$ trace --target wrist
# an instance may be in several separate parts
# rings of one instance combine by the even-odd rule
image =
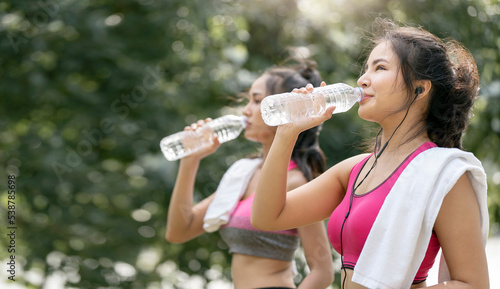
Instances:
[[[298,131],[292,127],[291,127],[287,125],[281,125],[279,126],[278,126],[275,137],[281,139],[293,141],[294,144],[296,140],[297,140],[298,136],[301,132],[302,131]]]
[[[187,156],[181,159],[180,160],[180,166],[199,166],[200,162],[201,162],[201,158],[197,157],[193,155],[189,156]]]

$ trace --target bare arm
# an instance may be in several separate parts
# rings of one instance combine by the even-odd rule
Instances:
[[[221,145],[215,137],[214,142],[212,146],[202,149],[195,153],[180,160],[179,169],[169,206],[166,230],[166,240],[170,242],[177,243],[185,242],[204,233],[203,226],[203,219],[210,204],[214,197],[214,193],[199,203],[193,206],[193,195],[195,179],[200,163],[201,159],[215,151]],[[196,130],[197,127],[202,125],[211,119],[207,119],[204,121],[198,121],[197,123],[185,128],[185,130]]]
[[[450,273],[451,281],[428,287],[431,288],[447,288],[466,289],[478,288],[485,289],[489,288],[489,278],[485,250],[481,236],[479,207],[470,181],[465,173],[447,195],[444,200],[435,224],[435,230],[442,248],[443,254],[446,260]]]
[[[254,227],[263,230],[280,230],[300,227],[326,219],[340,202],[345,194],[350,170],[363,156],[351,158],[336,165],[312,181],[286,194],[287,176],[287,167],[297,136],[301,131],[319,124],[330,117],[333,109],[326,111],[324,115],[317,117],[311,117],[299,124],[290,124],[279,126],[276,135],[264,164],[258,184],[252,209],[251,220]]]
[[[304,279],[299,286],[298,289],[314,288],[327,288],[334,280],[334,274],[332,254],[327,237],[324,223],[320,221],[315,223],[298,229],[301,240],[301,242],[310,272]]]
[[[334,276],[333,261],[324,223],[320,221],[297,229],[301,240],[301,245],[303,249],[310,272],[307,274],[298,287],[298,289],[318,289],[328,287],[333,281]],[[288,172],[287,191],[295,189],[307,183],[307,180],[299,169],[296,169]]]
[[[279,126],[267,157],[264,164],[257,188],[252,209],[251,220],[253,226],[262,230],[277,230],[295,228],[299,227],[326,219],[333,210],[341,201],[345,190],[341,191],[344,183],[335,176],[335,171],[330,173],[331,169],[319,177],[287,194],[287,167],[295,143],[300,132],[318,125],[330,118],[335,107],[330,107],[320,116],[309,117],[300,121]],[[294,89],[294,92],[307,93],[313,90],[312,84],[308,84],[305,88]],[[322,177],[328,174],[332,179]],[[323,81],[321,86],[327,85]]]
[[[203,219],[207,209],[214,197],[214,193],[193,207],[193,194],[195,178],[200,162],[198,159],[181,159],[179,170],[169,206],[166,230],[166,240],[173,243],[180,243],[185,242],[200,235],[204,232],[203,227]]]

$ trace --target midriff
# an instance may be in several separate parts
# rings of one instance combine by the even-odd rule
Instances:
[[[233,253],[231,266],[234,289],[250,289],[268,287],[283,287],[296,288],[293,279],[294,275],[291,262],[253,256],[235,253]]]

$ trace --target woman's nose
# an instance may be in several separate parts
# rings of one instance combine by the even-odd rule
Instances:
[[[244,114],[242,115],[248,116],[250,115],[250,111],[249,107],[250,103],[249,101],[244,107],[242,113]]]
[[[359,77],[357,81],[357,85],[360,87],[368,87],[370,83],[369,79],[366,74],[365,72],[364,74]]]

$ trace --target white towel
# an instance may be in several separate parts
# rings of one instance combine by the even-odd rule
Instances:
[[[486,175],[480,161],[473,154],[456,149],[442,148],[431,148],[419,154],[408,166],[399,177],[386,199],[379,213],[369,234],[354,270],[352,281],[371,289],[394,289],[409,288],[424,258],[429,242],[434,224],[444,198],[460,177],[466,172],[471,182],[477,198],[481,216],[481,228],[483,240],[485,245],[488,236],[489,222],[487,207],[487,192]],[[449,272],[443,257],[440,264],[439,283],[450,279]]]
[[[250,179],[258,166],[263,160],[259,158],[253,159],[242,159],[235,162],[225,173],[218,187],[214,198],[208,208],[204,218],[204,223],[203,227],[206,232],[213,232],[218,230],[221,225],[227,224],[233,211],[244,193]]]

